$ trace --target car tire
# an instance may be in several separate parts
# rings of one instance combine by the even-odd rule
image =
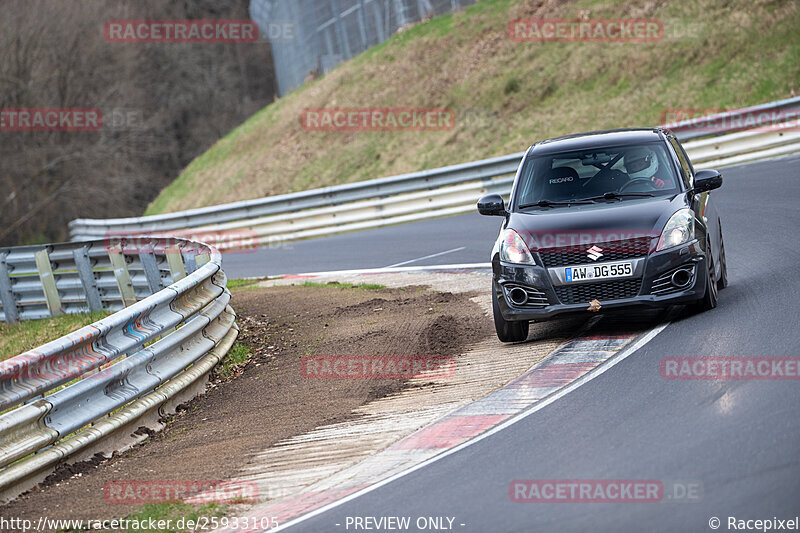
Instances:
[[[500,341],[505,342],[520,342],[527,339],[529,331],[529,321],[508,321],[504,319],[500,311],[496,291],[492,289],[492,302],[494,322],[497,335]]]
[[[728,285],[727,268],[727,264],[721,226],[720,227],[720,253],[719,257],[720,267],[720,276],[717,282],[718,289],[725,289]]]
[[[705,273],[706,279],[706,288],[704,296],[693,306],[696,312],[702,312],[717,308],[718,284],[716,277],[715,266],[712,252],[709,241],[707,248],[707,258],[706,263],[708,266]]]

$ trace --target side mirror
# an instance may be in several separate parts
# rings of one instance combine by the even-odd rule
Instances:
[[[505,209],[503,198],[497,194],[489,194],[480,198],[477,204],[478,211],[481,215],[494,216],[505,216],[507,213]]]
[[[723,180],[722,174],[719,171],[711,169],[699,170],[695,175],[695,185],[692,192],[699,193],[706,192],[721,187]]]

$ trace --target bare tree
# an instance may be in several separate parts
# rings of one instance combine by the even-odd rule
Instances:
[[[262,42],[247,44],[129,44],[105,42],[102,25],[110,19],[247,19],[247,0],[228,3],[204,0],[190,2],[157,0],[98,2],[79,0],[5,0],[0,5],[0,109],[55,107],[66,108],[100,108],[105,123],[99,131],[44,131],[32,132],[0,131],[0,244],[7,245],[66,239],[68,220],[79,217],[133,216],[141,214],[148,203],[194,158],[231,129],[274,99],[274,75],[269,48]]]

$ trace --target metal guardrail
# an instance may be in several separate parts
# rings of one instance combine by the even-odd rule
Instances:
[[[754,123],[769,123],[775,118],[784,121],[793,117],[797,127],[797,120],[800,116],[800,97],[795,97],[738,109],[725,111],[709,115],[685,120],[675,123],[665,125],[683,142],[710,136],[721,135],[751,129]],[[718,124],[718,127],[708,128],[708,124]],[[782,113],[777,117],[773,116],[773,113]]]
[[[70,229],[73,240],[82,235],[100,238],[113,234],[124,234],[128,232],[157,232],[199,228],[212,225],[267,216],[298,212],[305,209],[336,205],[405,193],[432,189],[505,175],[515,171],[523,154],[519,153],[472,163],[460,164],[442,168],[306,191],[158,215],[105,220],[79,219],[70,222]]]
[[[197,268],[197,255],[202,262],[208,254],[198,254],[195,245],[172,239],[169,243],[175,246],[162,246],[166,241],[137,240],[135,251],[119,249],[120,240],[107,239],[102,241],[7,248],[0,248],[0,319],[10,323],[19,320],[45,318],[63,313],[105,310],[117,311],[168,286]]]
[[[523,153],[419,172],[270,197],[153,216],[103,220],[78,219],[69,223],[72,239],[97,238],[115,234],[141,233],[190,237],[205,233],[219,236],[248,233],[254,245],[272,245],[280,242],[469,212],[480,195],[491,192],[507,195]],[[731,165],[800,151],[800,128],[796,119],[781,126],[743,130],[741,126],[749,124],[744,118],[754,113],[785,112],[800,103],[800,97],[667,125],[677,133],[697,169]],[[236,239],[227,242],[223,237],[217,245],[223,250],[237,247]],[[709,132],[708,124],[715,124]]]
[[[762,159],[786,155],[800,151],[800,120],[793,124],[785,124],[773,128],[763,129],[744,130],[717,137],[705,137],[682,144],[697,168],[707,168],[720,167],[756,161]]]
[[[238,335],[219,252],[210,246],[171,239],[151,239],[151,248],[142,251],[140,238],[133,249],[124,239],[109,248],[108,241],[81,242],[40,247],[0,248],[6,262],[5,287],[10,288],[3,300],[4,317],[30,318],[44,315],[39,299],[55,314],[103,307],[122,310],[61,338],[0,363],[0,500],[10,499],[39,482],[58,465],[68,460],[75,461],[130,444],[130,435],[143,425],[152,425],[165,413],[203,388],[203,379],[225,355]],[[38,267],[39,288],[31,277],[35,263]],[[8,298],[18,299],[10,306]]]

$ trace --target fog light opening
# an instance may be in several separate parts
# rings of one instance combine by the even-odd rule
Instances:
[[[508,294],[510,301],[514,304],[519,306],[523,305],[527,302],[528,298],[527,292],[519,287],[516,287],[509,290]]]
[[[671,280],[672,284],[677,288],[683,288],[689,285],[691,281],[692,277],[692,272],[687,269],[680,269],[672,274]]]

